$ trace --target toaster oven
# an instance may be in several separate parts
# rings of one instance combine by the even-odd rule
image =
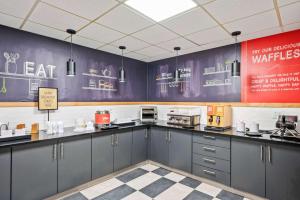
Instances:
[[[158,119],[158,116],[157,107],[153,106],[144,106],[140,108],[140,118],[141,122],[149,122],[153,123],[154,122]]]

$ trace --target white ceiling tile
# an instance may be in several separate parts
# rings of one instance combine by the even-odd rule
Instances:
[[[35,2],[35,0],[0,0],[0,12],[1,12],[18,17],[23,18],[25,18],[33,6]]]
[[[168,51],[167,51],[155,46],[151,46],[137,51],[136,52],[147,56],[149,57],[153,57],[161,54],[168,53]]]
[[[27,21],[24,26],[23,29],[24,30],[35,33],[41,35],[49,37],[54,38],[61,40],[65,40],[64,39],[69,36],[68,35],[66,32],[57,30],[57,29],[52,28],[38,24],[28,21]]]
[[[297,22],[300,22],[300,2],[292,4],[291,4],[280,8],[281,18],[282,16],[282,21],[284,25]]]
[[[269,28],[275,27],[279,26],[278,19],[277,21],[277,16],[274,10],[267,12],[257,15],[256,15],[246,18],[237,21],[231,22],[233,23],[225,24],[224,26],[227,30],[231,32],[236,31],[240,31],[243,33],[241,34],[246,34],[250,33],[255,32]]]
[[[133,11],[127,7],[123,5],[121,5],[111,11],[107,14],[100,18],[97,22],[98,23],[105,25],[119,31],[123,33],[128,34],[135,32],[149,26],[153,24],[151,21]]]
[[[133,34],[133,36],[138,38],[149,43],[153,44],[157,44],[161,42],[173,39],[179,36],[176,34],[166,29],[159,25],[155,25],[151,27]]]
[[[45,25],[56,28],[61,30],[65,30],[69,28],[75,29],[76,30],[85,25],[89,22],[86,20],[71,14],[55,8],[47,5],[43,3],[39,3],[38,5],[31,15],[29,19],[32,21]]]
[[[195,33],[188,35],[185,37],[195,42],[200,45],[206,44],[211,42],[226,39],[232,37],[220,27],[216,27],[214,28],[213,28],[205,30]]]
[[[100,50],[111,53],[118,55],[121,55],[121,50],[117,47],[110,45],[104,45],[106,46],[102,46],[101,48],[97,48]]]
[[[299,23],[295,23],[284,26],[283,28],[285,32],[290,31],[296,30],[300,29],[300,21]]]
[[[248,34],[243,35],[245,34],[243,34],[239,37],[239,41],[243,41],[259,38],[268,36],[276,34],[281,33],[281,28],[279,27],[274,27],[272,28],[266,29],[261,31],[255,32]]]
[[[97,48],[104,45],[106,44],[93,40],[90,40],[90,39],[75,35],[74,34],[72,41],[73,39],[73,43],[83,46],[96,49]],[[70,42],[70,37],[66,40],[69,42]]]
[[[127,57],[139,60],[142,60],[149,57],[146,56],[135,52],[130,52],[126,54],[123,56]]]
[[[121,39],[116,41],[112,43],[115,46],[126,46],[126,49],[129,51],[133,51],[144,48],[148,46],[151,46],[145,42],[142,41],[138,39],[134,38],[130,36],[126,36],[128,37],[121,38]]]
[[[193,47],[196,47],[197,45],[187,40],[182,37],[180,37],[169,41],[158,44],[158,46],[162,47],[163,48],[168,50],[173,51],[174,47],[178,46],[182,48],[180,49],[185,49]]]
[[[204,6],[216,19],[222,23],[224,23],[232,21],[241,18],[253,15],[254,14],[264,11],[269,10],[274,8],[273,0],[218,0]]]
[[[212,27],[217,26],[217,24],[205,11],[200,8],[197,8],[171,19],[167,21],[162,23],[164,25],[175,32],[184,35],[188,34],[205,29]]]
[[[83,0],[71,0],[73,1],[67,0],[43,0],[43,1],[55,6],[63,9],[70,12],[88,19],[93,20],[109,10],[118,4],[118,2],[114,0],[87,0],[89,1]]]
[[[196,52],[204,50],[203,49],[203,47],[201,46],[196,46],[198,47],[194,47],[182,50],[181,52],[180,50],[181,55],[183,55]]]
[[[95,40],[101,42],[105,43],[109,43],[120,38],[126,36],[123,34],[118,32],[107,28],[98,24],[94,23],[92,23],[80,31],[79,30],[78,35]]]
[[[231,38],[229,39],[228,39],[217,41],[201,46],[201,49],[204,50],[215,48],[228,45],[230,44],[234,44],[235,42],[236,41],[232,38]]]
[[[206,4],[210,2],[213,2],[215,0],[193,0],[200,5]]]
[[[278,0],[278,5],[281,6],[292,3],[297,2],[299,2],[300,0]]]
[[[15,28],[19,28],[23,21],[23,19],[7,15],[0,13],[0,24],[3,25]]]

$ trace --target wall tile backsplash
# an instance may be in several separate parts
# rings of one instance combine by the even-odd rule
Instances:
[[[75,125],[75,120],[78,118],[82,118],[88,121],[94,119],[94,114],[96,110],[109,110],[111,113],[111,120],[120,119],[139,119],[139,110],[141,105],[117,105],[115,106],[81,106],[61,107],[56,111],[50,112],[50,120],[60,121],[61,119],[64,123],[65,127],[70,127]],[[260,129],[265,129],[269,130],[275,128],[275,123],[279,114],[294,115],[300,116],[300,108],[273,108],[251,107],[233,107],[233,124],[234,128],[239,120],[246,121],[246,126],[249,126],[251,122],[256,122],[260,124]],[[47,121],[47,113],[39,111],[35,108],[29,107],[19,107],[17,110],[13,107],[2,107],[0,110],[0,123],[10,123],[10,127],[15,127],[17,124],[22,122],[26,124],[26,127],[30,127],[31,123],[36,122],[40,124],[40,128],[43,129],[46,121]],[[157,105],[158,109],[158,118],[162,120],[166,120],[169,109],[175,106],[169,105]],[[188,107],[197,107],[201,116],[201,124],[206,124],[206,114],[207,110],[205,106],[185,106]],[[184,106],[177,106],[178,107],[186,107]]]

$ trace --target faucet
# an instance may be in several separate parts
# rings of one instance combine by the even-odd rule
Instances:
[[[0,135],[1,137],[2,126],[4,126],[6,131],[7,130],[8,130],[9,123],[5,124],[1,124],[0,127]]]

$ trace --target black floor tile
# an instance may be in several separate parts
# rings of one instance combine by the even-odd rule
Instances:
[[[213,198],[213,197],[207,194],[194,190],[193,192],[188,195],[188,196],[183,199],[185,200],[212,200]]]
[[[217,199],[218,198],[222,200],[242,200],[245,198],[241,196],[230,192],[225,190],[223,190],[217,195]]]
[[[168,170],[163,168],[159,168],[153,171],[152,172],[157,174],[161,176],[164,176],[170,173],[171,171]]]
[[[93,199],[96,200],[119,200],[135,192],[136,190],[130,187],[125,184],[123,185],[118,187],[110,191],[99,196]]]
[[[137,169],[136,169],[125,174],[121,175],[117,177],[116,178],[121,181],[125,183],[126,183],[134,179],[147,173],[149,172],[143,169],[139,168]]]
[[[197,180],[187,177],[185,178],[178,183],[180,183],[189,187],[190,187],[194,189],[200,185],[201,183],[202,182]]]
[[[165,178],[162,178],[158,180],[143,188],[139,191],[141,192],[152,198],[154,198],[161,193],[170,187],[175,184],[175,182]]]

